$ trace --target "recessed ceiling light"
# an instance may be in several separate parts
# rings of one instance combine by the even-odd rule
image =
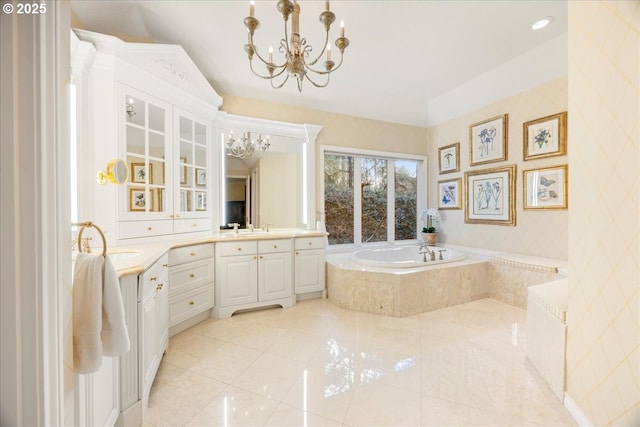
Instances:
[[[538,30],[543,28],[545,27],[554,21],[554,18],[551,16],[547,16],[537,21],[533,24],[531,28],[534,30]]]

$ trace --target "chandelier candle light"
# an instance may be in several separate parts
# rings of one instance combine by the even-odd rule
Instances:
[[[284,38],[280,40],[279,51],[285,55],[285,61],[280,64],[273,63],[273,48],[269,47],[268,61],[264,59],[258,52],[253,39],[254,34],[260,23],[255,17],[255,1],[250,2],[249,16],[243,20],[248,30],[248,43],[243,46],[249,57],[251,71],[259,77],[270,80],[271,86],[276,89],[282,88],[291,76],[296,78],[298,90],[302,91],[302,83],[305,78],[316,87],[326,87],[329,82],[329,75],[342,65],[344,51],[349,44],[349,40],[344,37],[344,22],[341,22],[340,35],[334,42],[340,53],[340,60],[337,66],[331,59],[331,48],[329,42],[329,33],[331,25],[335,20],[335,14],[330,11],[329,0],[325,1],[325,10],[320,14],[319,19],[324,26],[325,32],[325,40],[322,49],[318,55],[307,63],[313,46],[307,44],[306,39],[300,37],[300,6],[296,0],[278,0],[277,9],[282,15],[284,22]],[[254,55],[266,66],[268,75],[261,75],[256,72],[252,62]],[[326,76],[326,81],[320,83],[311,79],[311,76]],[[311,68],[321,60],[325,55],[324,68]],[[289,33],[287,25],[290,15],[292,15],[291,31]],[[287,71],[279,85],[273,81],[282,75]]]
[[[243,132],[242,137],[235,139],[232,131],[230,131],[227,143],[226,144],[226,149],[227,155],[243,159],[249,157],[262,157],[266,155],[270,146],[269,137],[267,135],[265,140],[261,133],[256,141],[251,140],[251,132]]]

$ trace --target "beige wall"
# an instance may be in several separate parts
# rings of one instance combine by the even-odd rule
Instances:
[[[639,147],[640,118],[639,59],[640,1],[581,1],[569,3],[569,106],[570,160],[569,263],[570,267],[567,360],[567,393],[594,426],[640,426],[640,318],[639,309],[640,261],[639,234],[640,230]]]
[[[451,244],[534,255],[567,260],[567,210],[551,211],[539,211],[523,210],[523,170],[541,167],[567,164],[567,156],[557,156],[543,159],[523,161],[523,123],[567,110],[567,79],[563,78],[546,83],[530,90],[517,94],[445,123],[428,129],[427,137],[429,142],[429,185],[428,206],[437,208],[437,181],[461,177],[463,182],[463,210],[441,210],[441,241]],[[474,171],[515,164],[516,170],[515,200],[516,204],[516,227],[465,223],[464,198],[466,187],[464,180],[464,171]],[[469,125],[500,115],[508,113],[508,152],[507,161],[495,162],[473,167],[469,167]],[[438,147],[449,145],[460,142],[460,172],[438,175]],[[568,150],[574,145],[580,143],[569,135]]]

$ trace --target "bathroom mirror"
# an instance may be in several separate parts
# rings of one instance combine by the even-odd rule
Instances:
[[[303,210],[307,203],[306,199],[308,192],[304,189],[306,167],[304,151],[305,143],[295,138],[276,136],[270,137],[271,146],[267,154],[261,157],[249,157],[242,159],[225,154],[225,214],[222,218],[222,228],[232,228],[227,224],[238,223],[242,229],[251,224],[255,227],[263,228],[267,225],[276,228],[302,228],[306,226]]]
[[[104,185],[110,182],[116,184],[122,184],[126,182],[128,178],[128,169],[127,164],[124,160],[120,159],[114,159],[109,161],[105,171],[99,170],[96,174],[96,180],[99,184]]]
[[[220,196],[220,229],[232,228],[228,224],[237,223],[244,229],[250,224],[257,228],[303,228],[307,229],[315,227],[315,141],[321,126],[293,124],[224,114],[219,124],[220,132],[221,181]],[[271,146],[265,156],[247,157],[243,159],[229,155],[224,147],[230,131],[239,136],[244,132],[251,132],[256,137],[260,134],[269,136]]]

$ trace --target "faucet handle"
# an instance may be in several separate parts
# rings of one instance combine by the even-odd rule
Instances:
[[[239,223],[229,223],[228,225],[229,227],[233,227],[233,230],[236,234],[238,231],[238,229],[240,225]]]
[[[271,224],[267,223],[265,223],[263,227],[264,229],[264,231],[269,232],[269,228]]]

